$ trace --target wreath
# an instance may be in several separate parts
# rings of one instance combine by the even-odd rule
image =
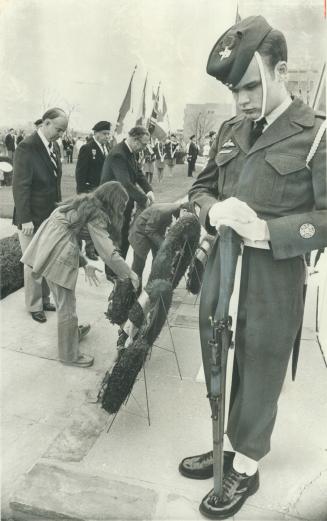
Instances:
[[[119,351],[117,359],[111,371],[106,373],[99,392],[98,399],[105,410],[110,413],[117,413],[119,409],[131,392],[138,374],[144,364],[154,342],[159,335],[164,324],[171,305],[174,290],[185,273],[195,253],[200,238],[200,225],[196,216],[188,213],[182,217],[171,227],[154,260],[148,282],[139,298],[135,301],[128,311],[128,320],[134,327],[137,332],[130,344],[126,346],[126,341],[128,337],[123,328],[120,331],[118,342]]]

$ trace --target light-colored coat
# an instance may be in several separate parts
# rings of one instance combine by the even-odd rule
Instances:
[[[78,274],[80,254],[78,237],[74,231],[69,228],[70,223],[76,220],[76,214],[75,210],[71,210],[66,213],[61,212],[58,207],[47,220],[43,222],[24,254],[21,261],[31,267],[35,276],[38,277],[42,276],[58,285],[71,290],[75,288]],[[92,239],[99,254],[106,264],[109,265],[118,276],[123,279],[130,276],[131,270],[115,249],[106,229],[105,223],[98,219],[96,219],[87,224]]]

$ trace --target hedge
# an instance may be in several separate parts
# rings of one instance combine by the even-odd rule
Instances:
[[[13,235],[0,240],[0,299],[4,298],[8,295],[19,289],[24,285],[23,270],[23,265],[20,261],[22,254],[17,232]]]

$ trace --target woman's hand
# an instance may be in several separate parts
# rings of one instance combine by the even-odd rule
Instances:
[[[97,279],[96,271],[102,273],[102,271],[96,267],[92,265],[88,264],[87,263],[84,267],[85,275],[85,281],[87,281],[91,286],[93,285],[98,286],[99,282],[100,282],[98,278]]]
[[[139,287],[140,281],[139,283],[139,279],[136,273],[132,271],[131,272],[130,279],[134,288],[135,291],[137,291]]]

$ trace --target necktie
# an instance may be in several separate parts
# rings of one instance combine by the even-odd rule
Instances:
[[[49,146],[50,158],[52,163],[55,176],[57,176],[58,170],[58,162],[56,154],[54,152],[53,147],[51,141],[48,146]]]
[[[264,126],[267,124],[266,117],[265,119],[264,117],[259,120],[255,122],[254,122],[250,135],[250,146],[252,147],[255,142],[261,135],[263,131]]]
[[[102,146],[104,156],[105,158],[107,154],[107,150],[104,144]]]

